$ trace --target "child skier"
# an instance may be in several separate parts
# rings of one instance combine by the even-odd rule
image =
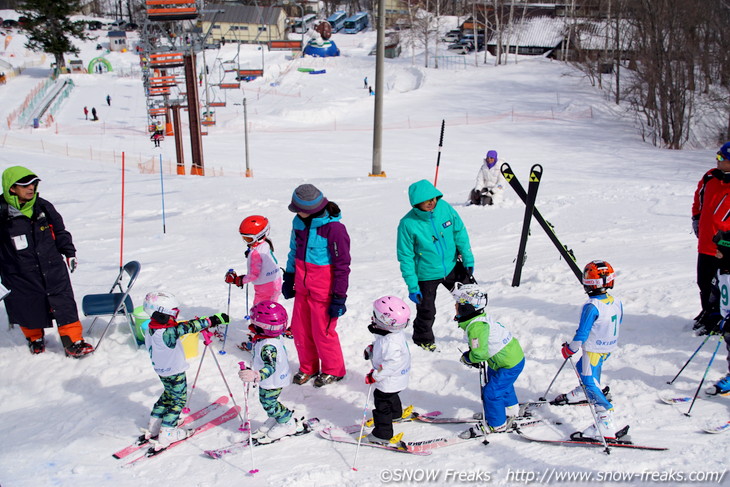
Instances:
[[[514,418],[519,414],[519,404],[513,385],[524,368],[525,360],[523,351],[519,343],[503,325],[487,316],[485,309],[488,301],[487,293],[476,284],[463,284],[457,283],[452,293],[456,303],[456,320],[460,328],[464,330],[467,336],[470,349],[464,352],[461,357],[461,362],[468,366],[477,367],[486,362],[488,379],[481,390],[485,422],[490,432],[504,432],[510,429]],[[481,435],[470,428],[459,435],[462,439]]]
[[[245,254],[247,258],[247,274],[239,276],[233,271],[226,272],[225,283],[234,284],[240,288],[250,282],[254,287],[254,296],[253,301],[254,305],[264,300],[277,301],[281,293],[282,279],[282,273],[275,256],[273,244],[268,237],[270,227],[268,219],[262,216],[256,215],[244,218],[239,227],[239,231],[243,240],[247,246]]]
[[[583,388],[584,386],[588,396],[587,400],[594,406],[598,425],[598,432],[593,424],[581,434],[587,438],[598,439],[602,436],[607,439],[616,439],[616,429],[613,422],[613,406],[602,390],[600,384],[602,364],[617,347],[620,327],[623,316],[622,302],[608,294],[607,290],[613,288],[615,279],[614,269],[607,261],[595,260],[586,265],[583,272],[582,282],[589,299],[583,306],[578,328],[571,342],[563,344],[561,351],[566,360],[582,348],[583,354],[577,364],[582,384],[566,394],[558,396],[553,402],[565,402],[572,403],[586,400]]]
[[[239,377],[245,383],[259,383],[259,401],[269,418],[251,435],[260,443],[267,443],[303,431],[303,422],[293,417],[294,411],[285,407],[279,400],[283,387],[290,385],[292,380],[285,346],[281,336],[287,330],[288,316],[283,306],[271,300],[265,300],[251,307],[250,313],[252,325],[256,332],[252,339],[253,345],[253,368],[239,371]]]
[[[716,286],[713,291],[712,301],[718,301],[721,316],[711,321],[711,326],[707,333],[712,333],[723,334],[728,354],[727,360],[729,373],[715,384],[705,391],[708,395],[730,395],[730,327],[727,323],[730,318],[730,306],[727,299],[720,299],[721,296],[729,296],[730,288],[730,228],[725,224],[725,229],[719,230],[713,239],[717,246],[718,270],[716,278]]]
[[[409,325],[410,309],[404,301],[394,296],[385,296],[373,302],[373,317],[368,329],[376,338],[364,351],[364,358],[371,361],[373,369],[366,375],[365,383],[375,385],[373,418],[374,422],[374,429],[365,439],[371,443],[388,444],[393,435],[392,422],[402,416],[402,405],[399,395],[408,385],[411,358],[405,335],[402,331]]]
[[[145,345],[150,354],[153,366],[164,387],[164,391],[153,407],[147,429],[143,430],[147,439],[157,437],[155,448],[158,452],[173,443],[187,438],[192,430],[177,428],[179,416],[187,400],[187,387],[185,371],[188,367],[180,338],[186,334],[199,332],[203,329],[228,323],[229,319],[224,312],[205,318],[197,318],[187,321],[179,322],[175,321],[179,313],[179,303],[175,296],[166,292],[151,292],[146,295],[143,308],[151,317],[148,328],[145,332]]]

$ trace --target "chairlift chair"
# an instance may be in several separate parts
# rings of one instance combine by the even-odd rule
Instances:
[[[129,294],[137,278],[142,265],[136,261],[130,261],[121,268],[117,277],[109,292],[105,294],[91,294],[83,296],[82,305],[82,310],[85,316],[95,316],[87,331],[89,335],[98,317],[112,315],[94,348],[98,350],[105,335],[111,324],[117,316],[123,314],[129,327],[136,346],[138,341],[135,337],[133,313],[134,307],[132,300]],[[126,286],[124,283],[126,275]]]

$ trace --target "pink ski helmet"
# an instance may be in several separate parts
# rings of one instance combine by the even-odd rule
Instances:
[[[261,330],[261,334],[268,337],[277,337],[283,334],[286,330],[288,322],[288,315],[286,309],[280,304],[276,302],[268,300],[264,300],[256,304],[251,308],[250,313],[252,324]]]
[[[404,301],[397,297],[393,296],[384,296],[374,301],[373,306],[373,324],[378,328],[389,331],[399,331],[404,329],[408,326],[411,312],[409,307]]]

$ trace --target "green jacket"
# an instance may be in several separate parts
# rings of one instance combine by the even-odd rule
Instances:
[[[457,324],[466,332],[470,349],[469,354],[469,360],[473,363],[480,363],[486,361],[488,366],[494,370],[505,368],[512,368],[524,359],[524,353],[517,339],[512,336],[511,332],[498,322],[490,320],[485,312]]]
[[[401,273],[410,293],[419,291],[418,281],[442,279],[452,271],[457,261],[457,256],[461,255],[465,267],[474,267],[474,260],[466,228],[460,216],[452,206],[442,199],[443,194],[427,180],[422,180],[412,184],[409,188],[409,197],[412,208],[400,221],[397,234],[397,257],[400,264]],[[439,199],[433,211],[427,212],[417,209],[415,205],[435,197]]]

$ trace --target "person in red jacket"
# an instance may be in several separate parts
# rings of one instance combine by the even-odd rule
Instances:
[[[710,301],[714,278],[718,270],[717,247],[713,239],[718,230],[718,226],[721,222],[730,220],[730,142],[726,142],[717,153],[717,167],[708,171],[699,182],[695,192],[692,210],[692,222],[694,232],[698,239],[697,282],[699,288],[702,310],[695,320],[694,329],[702,331],[709,324],[708,320],[717,319],[718,311]]]

